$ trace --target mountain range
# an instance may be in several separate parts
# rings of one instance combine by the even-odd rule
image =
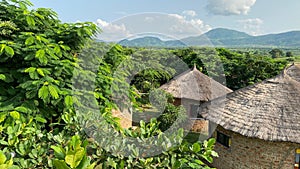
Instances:
[[[270,34],[258,36],[253,36],[246,33],[234,30],[222,28],[218,28],[209,31],[199,36],[192,37],[188,37],[183,39],[177,40],[161,40],[160,38],[156,37],[147,36],[130,40],[126,39],[119,42],[120,45],[134,47],[175,47],[196,46],[207,46],[230,47],[289,47],[293,48],[296,47],[300,47],[300,31],[292,31],[283,33],[275,34]]]

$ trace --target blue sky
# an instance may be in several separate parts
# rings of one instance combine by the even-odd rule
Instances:
[[[117,40],[130,37],[138,34],[151,32],[164,35],[175,38],[181,38],[189,36],[196,36],[214,28],[220,27],[233,29],[249,33],[249,34],[256,35],[284,32],[294,30],[300,30],[300,0],[294,0],[285,1],[279,0],[191,0],[113,0],[109,1],[91,0],[32,0],[36,7],[42,7],[51,8],[59,14],[59,18],[64,22],[91,21],[96,23],[102,28],[103,32],[101,36],[105,40]]]

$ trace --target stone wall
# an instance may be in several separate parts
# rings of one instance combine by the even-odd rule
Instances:
[[[219,157],[214,159],[213,166],[219,169],[294,169],[295,157],[295,149],[300,148],[300,144],[293,143],[287,142],[274,142],[266,141],[254,138],[249,138],[233,132],[225,130],[222,127],[218,126],[217,130],[231,137],[231,146],[228,148],[224,146],[219,143],[216,143],[215,150],[219,155]]]

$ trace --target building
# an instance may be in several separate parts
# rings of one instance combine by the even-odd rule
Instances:
[[[232,92],[230,89],[197,70],[196,65],[190,70],[188,70],[179,75],[175,77],[167,83],[161,86],[160,88],[173,95],[175,99],[174,104],[177,105],[183,105],[185,108],[191,120],[189,124],[192,124],[192,131],[204,133],[208,134],[209,127],[208,121],[204,120],[197,112],[199,105],[203,103],[221,96],[227,95],[225,94]]]
[[[300,157],[300,64],[293,64],[285,69],[282,73],[275,77],[245,88],[236,91],[232,93],[228,94],[226,98],[219,98],[200,105],[199,110],[199,114],[209,121],[217,124],[218,126],[213,136],[217,139],[215,149],[220,156],[214,160],[213,166],[219,169],[268,169],[272,168],[279,169],[298,169]]]

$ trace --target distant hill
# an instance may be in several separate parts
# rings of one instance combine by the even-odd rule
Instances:
[[[208,46],[212,45],[217,46],[225,46],[230,45],[228,46],[232,45],[227,43],[231,41],[232,41],[244,39],[251,38],[251,36],[243,32],[222,28],[216,28],[218,29],[214,29],[202,35],[195,37],[190,37],[182,39],[180,40],[182,41],[190,46]],[[223,42],[227,42],[226,44]]]
[[[194,37],[190,37],[179,40],[165,41],[160,39],[156,37],[146,37],[138,38],[131,40],[123,40],[118,43],[124,46],[149,47],[173,47],[196,46],[212,46],[235,47],[300,47],[300,31],[294,31],[276,34],[271,34],[259,36],[252,36],[243,32],[227,29],[221,28],[217,28],[199,36]]]
[[[119,42],[118,42],[120,45],[134,47],[181,47],[186,46],[182,41],[176,40],[168,41],[164,41],[156,37],[152,37],[146,36],[147,37],[137,38],[132,40],[128,40],[126,39]]]

